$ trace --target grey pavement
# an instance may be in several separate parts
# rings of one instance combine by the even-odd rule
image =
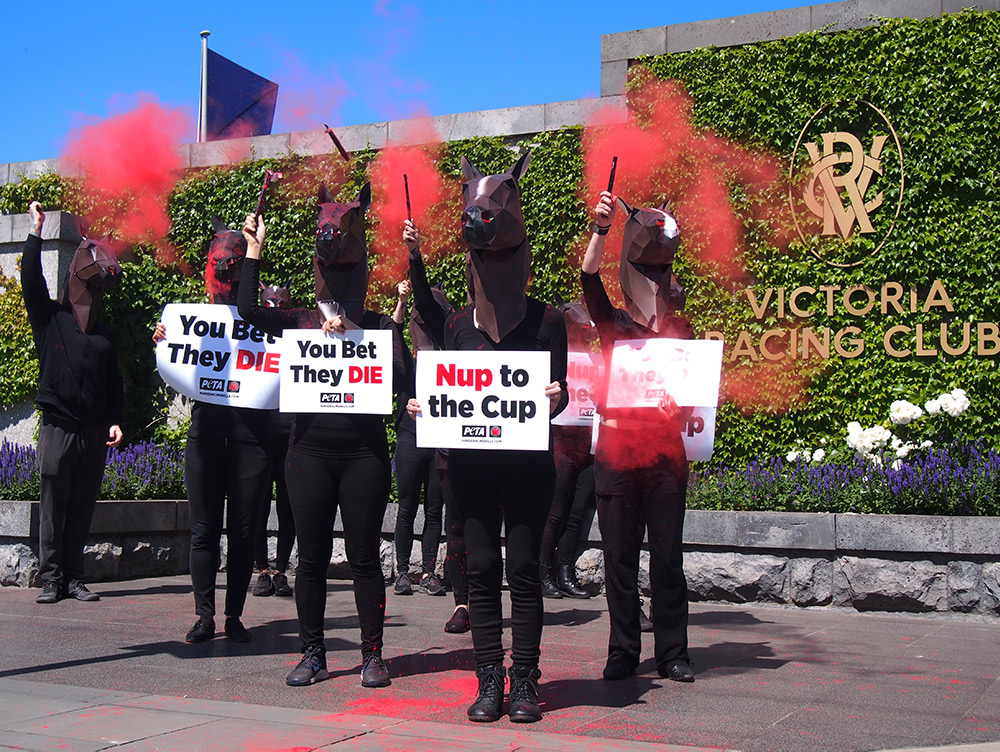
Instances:
[[[832,608],[807,609],[711,603],[691,604],[690,641],[697,682],[683,686],[657,676],[647,638],[638,676],[619,682],[602,681],[608,625],[604,598],[547,600],[540,690],[544,719],[533,725],[471,724],[463,716],[476,691],[470,636],[445,634],[442,628],[452,609],[452,597],[387,595],[386,657],[393,679],[392,687],[374,690],[359,686],[358,622],[349,583],[330,580],[326,628],[331,679],[311,687],[287,688],[283,677],[297,662],[298,639],[293,599],[248,597],[244,620],[255,638],[250,644],[233,643],[222,636],[202,645],[186,645],[182,638],[194,621],[189,581],[183,576],[98,584],[100,603],[68,601],[46,606],[33,603],[38,591],[0,587],[0,749],[61,750],[242,750],[286,752],[322,749],[423,750],[663,750],[726,749],[799,752],[949,747],[966,750],[1000,750],[1000,622],[982,617],[862,613]]]

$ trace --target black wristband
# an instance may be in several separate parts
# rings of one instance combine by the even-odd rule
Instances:
[[[595,221],[592,227],[592,232],[601,235],[607,235],[610,229],[610,225],[606,226],[601,226]]]

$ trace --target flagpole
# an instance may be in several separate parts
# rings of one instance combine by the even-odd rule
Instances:
[[[207,69],[207,58],[208,54],[207,39],[211,32],[206,29],[200,32],[202,43],[201,74],[199,106],[198,127],[197,142],[200,143],[207,141],[207,81],[208,76]]]

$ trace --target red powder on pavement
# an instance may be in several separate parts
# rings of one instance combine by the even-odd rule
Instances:
[[[72,134],[61,158],[67,173],[80,176],[83,181],[83,200],[92,207],[87,216],[94,228],[103,232],[110,229],[118,239],[132,243],[146,242],[155,245],[158,261],[163,265],[175,262],[179,255],[165,240],[170,226],[167,210],[167,199],[184,167],[177,148],[192,128],[190,115],[183,110],[162,108],[155,100],[145,100],[132,110],[85,127]]]

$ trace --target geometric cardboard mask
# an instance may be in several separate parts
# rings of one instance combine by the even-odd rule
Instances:
[[[658,332],[665,317],[677,310],[677,295],[671,296],[672,264],[681,237],[676,220],[669,212],[669,201],[658,208],[632,208],[620,197],[617,202],[627,213],[620,264],[620,282],[628,313],[637,323]]]
[[[320,185],[314,265],[316,300],[327,319],[336,313],[343,314],[356,323],[360,323],[368,284],[367,248],[365,228],[365,215],[371,203],[370,183],[365,183],[354,202],[344,204],[336,202],[324,184]]]
[[[86,332],[90,332],[98,316],[102,295],[105,289],[118,286],[122,276],[122,271],[108,237],[101,239],[83,239],[74,253],[60,299],[62,305],[68,305],[79,326]]]
[[[507,172],[499,175],[484,175],[463,156],[461,162],[463,177],[463,235],[469,252],[470,296],[475,302],[477,323],[494,341],[499,342],[523,320],[527,310],[526,290],[530,273],[530,252],[520,200],[519,181],[527,169],[531,155],[528,151]]]
[[[216,304],[236,305],[238,286],[243,263],[247,250],[247,242],[241,231],[229,229],[221,219],[214,215],[210,218],[214,231],[207,255],[205,278],[207,292]]]

